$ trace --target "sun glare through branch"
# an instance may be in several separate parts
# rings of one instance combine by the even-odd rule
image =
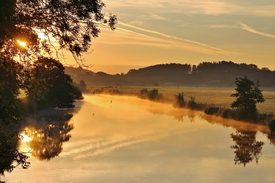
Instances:
[[[25,41],[17,40],[17,42],[21,47],[26,48],[27,47],[27,43]]]
[[[22,138],[22,142],[30,142],[31,140],[31,138],[25,134],[22,133],[20,134]]]

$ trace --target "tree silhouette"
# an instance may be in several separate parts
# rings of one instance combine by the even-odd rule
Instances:
[[[177,95],[173,95],[175,96],[175,101],[173,105],[173,106],[178,107],[180,108],[185,106],[184,93],[182,92]]]
[[[105,5],[101,0],[80,0],[82,1],[70,0],[66,1],[60,0],[1,0],[0,5],[0,28],[1,26],[0,35],[0,49],[8,55],[12,55],[20,53],[22,56],[22,47],[18,47],[17,40],[22,40],[28,43],[28,49],[24,51],[29,56],[32,54],[45,52],[50,52],[50,46],[49,41],[52,36],[59,45],[59,46],[68,50],[76,57],[81,56],[82,53],[87,51],[89,48],[93,37],[97,37],[100,31],[98,27],[101,23],[108,24],[111,29],[114,30],[117,19],[115,15],[110,15],[107,19],[102,11]],[[38,35],[38,31],[42,32],[47,38],[43,40]]]
[[[22,102],[18,99],[19,89],[20,89],[22,85],[22,81],[20,79],[19,72],[20,74],[22,68],[21,65],[15,62],[11,59],[4,57],[0,52],[0,125],[4,123],[9,125],[13,124],[21,119],[23,114],[22,107]]]
[[[80,80],[79,84],[76,86],[83,92],[87,91],[87,86],[84,80]]]
[[[25,83],[28,98],[32,104],[39,109],[47,107],[72,108],[73,106],[74,99],[82,99],[81,92],[77,88],[72,85],[72,80],[69,75],[65,74],[64,70],[64,66],[59,62],[57,60],[45,58],[41,58],[34,63],[34,67],[31,69],[29,79]]]
[[[255,83],[245,77],[243,78],[236,78],[235,85],[236,83],[236,93],[230,95],[233,97],[236,97],[236,99],[231,105],[232,108],[236,108],[239,113],[239,117],[240,119],[251,120],[256,120],[257,114],[256,104],[264,102],[265,100],[262,94],[262,92],[259,88],[259,82]]]
[[[24,117],[25,112],[23,106],[23,102],[18,98],[19,90],[22,86],[22,82],[19,75],[21,71],[22,67],[20,64],[15,62],[10,58],[5,57],[1,52],[0,55],[0,175],[2,175],[6,172],[11,172],[15,168],[19,166],[23,168],[29,168],[29,162],[27,162],[27,156],[22,152],[17,151],[18,146],[20,126],[20,122]]]

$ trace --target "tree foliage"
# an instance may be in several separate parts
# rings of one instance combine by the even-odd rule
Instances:
[[[72,81],[71,77],[64,72],[64,67],[59,61],[52,59],[42,57],[33,64],[33,68],[30,71],[29,79],[25,82],[27,96],[30,101],[35,107],[40,108],[50,107],[69,108],[73,107],[74,99],[82,99],[82,94],[78,89],[72,85]]]
[[[0,3],[0,49],[6,52],[6,54],[13,55],[19,52],[22,56],[22,49],[18,47],[17,40],[22,40],[28,43],[28,47],[27,51],[29,55],[43,51],[49,52],[49,45],[48,41],[52,37],[56,40],[60,47],[68,50],[76,57],[87,51],[89,48],[93,37],[97,37],[100,31],[98,24],[108,24],[111,29],[114,30],[117,20],[116,16],[110,14],[108,18],[105,18],[105,14],[102,11],[105,5],[101,0],[66,0],[68,1],[60,0],[1,0]],[[38,30],[49,38],[43,41],[38,35]]]
[[[11,100],[15,98],[16,98],[19,93],[19,91],[21,84],[20,76],[20,72],[22,68],[20,64],[17,63],[13,60],[9,58],[5,57],[2,57],[0,54],[0,90],[1,96],[5,96],[5,99]]]
[[[18,151],[19,139],[23,119],[31,112],[37,112],[33,110],[41,110],[48,107],[71,108],[75,99],[81,99],[82,95],[80,91],[72,85],[72,80],[69,75],[65,74],[63,65],[57,60],[42,57],[34,63],[32,68],[31,68],[25,72],[22,71],[21,65],[8,58],[1,58],[0,67],[0,137],[0,174],[4,174],[4,172],[11,172],[15,168],[19,166],[25,169],[29,167],[31,164],[27,161],[28,157],[25,153]],[[61,134],[63,127],[65,132],[60,140],[67,141],[70,136],[66,133],[73,128],[68,124],[59,126],[54,124],[45,129],[49,131],[44,134]],[[19,89],[25,89],[27,96],[27,101],[31,104],[31,108],[29,111],[25,110],[26,104],[18,97]],[[56,148],[53,148],[52,154],[57,154]],[[18,73],[25,73],[24,77],[20,77]],[[51,115],[51,119],[60,120],[56,115],[54,119]],[[44,153],[45,147],[40,145],[41,149]],[[69,115],[65,119],[70,119],[73,115]],[[47,146],[51,143],[48,139],[44,141],[48,142]],[[39,121],[41,122],[47,118],[45,117]],[[61,114],[61,118],[66,116]]]
[[[10,124],[14,123],[22,118],[22,103],[18,98],[19,91],[22,86],[22,81],[20,77],[20,74],[22,70],[22,66],[20,64],[9,58],[7,58],[2,55],[0,55],[0,123],[6,124]]]
[[[238,110],[240,119],[256,120],[257,109],[256,106],[257,103],[261,103],[265,101],[262,92],[259,88],[259,82],[254,83],[254,82],[246,78],[245,76],[244,78],[236,78],[235,85],[236,83],[236,93],[230,95],[233,97],[236,97],[236,99],[231,105],[232,108],[236,108]]]

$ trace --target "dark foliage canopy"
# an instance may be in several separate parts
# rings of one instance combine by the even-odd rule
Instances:
[[[35,62],[30,72],[29,79],[26,80],[25,83],[27,95],[29,99],[38,109],[48,107],[70,108],[74,106],[73,105],[74,99],[81,99],[82,97],[80,90],[73,86],[71,77],[64,72],[64,66],[58,61],[53,59],[45,58],[41,58]]]
[[[42,41],[39,37],[37,31],[41,32],[49,38],[54,37],[61,47],[67,49],[75,56],[80,56],[82,53],[87,51],[91,44],[92,37],[97,37],[100,31],[98,27],[99,24],[108,24],[111,29],[114,30],[117,20],[116,16],[110,14],[108,18],[106,18],[102,10],[105,5],[101,0],[23,0],[0,0],[0,49],[5,50],[6,54],[13,55],[19,52],[22,56],[22,48],[18,47],[17,40],[22,40],[28,43],[28,51],[25,50],[29,55],[43,51],[49,52],[49,45],[46,40]]]
[[[22,70],[22,66],[11,59],[3,57],[2,58],[0,54],[0,109],[0,123],[7,124],[14,123],[22,118],[22,115],[21,102],[18,98],[19,90],[22,85],[22,81],[20,77],[20,74]]]

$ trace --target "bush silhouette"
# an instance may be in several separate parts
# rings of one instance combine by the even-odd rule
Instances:
[[[176,100],[174,104],[175,107],[179,107],[180,108],[185,106],[185,104],[184,95],[182,91],[181,93],[180,93],[177,95],[175,95]]]

